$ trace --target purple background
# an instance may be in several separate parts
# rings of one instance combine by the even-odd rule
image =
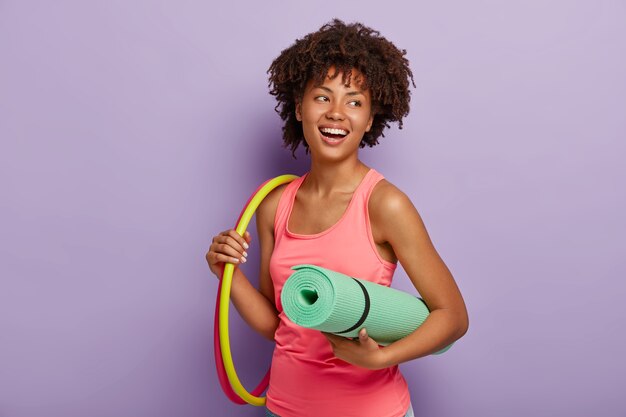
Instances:
[[[625,196],[626,80],[626,4],[622,1],[449,1],[409,3],[395,1],[321,2],[85,1],[28,2],[0,1],[0,276],[0,417],[262,416],[261,408],[232,405],[220,391],[214,368],[212,344],[213,312],[217,283],[203,259],[212,235],[231,227],[248,196],[261,181],[284,172],[304,173],[308,165],[302,153],[296,161],[281,146],[280,123],[267,89],[266,68],[284,47],[334,17],[367,23],[408,52],[417,83],[405,129],[391,128],[379,147],[363,151],[361,157],[409,195],[423,217],[433,241],[457,280],[470,310],[470,332],[446,354],[402,364],[418,417],[626,416],[626,362],[623,358],[626,315]],[[233,312],[231,328],[235,360],[242,381],[251,390],[268,368],[272,345],[251,331]],[[259,258],[255,245],[245,270],[254,281]],[[394,287],[414,291],[403,270],[397,271]]]

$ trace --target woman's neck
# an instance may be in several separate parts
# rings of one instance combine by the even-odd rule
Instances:
[[[370,168],[357,159],[343,162],[326,164],[318,163],[312,159],[310,170],[306,178],[301,187],[320,197],[328,196],[334,193],[352,193],[358,186]]]

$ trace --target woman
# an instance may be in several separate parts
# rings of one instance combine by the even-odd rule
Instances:
[[[267,415],[284,417],[321,416],[397,417],[413,415],[408,388],[397,364],[436,352],[463,336],[468,329],[468,316],[462,296],[451,274],[432,244],[420,216],[408,197],[379,173],[359,160],[358,148],[375,145],[390,121],[401,122],[409,110],[409,82],[413,80],[405,54],[375,31],[359,23],[348,25],[336,20],[297,41],[274,61],[269,69],[271,93],[276,96],[284,124],[284,144],[294,152],[302,144],[310,155],[310,170],[297,180],[273,190],[257,210],[257,225],[261,256],[260,289],[254,288],[239,268],[235,270],[231,292],[231,300],[245,321],[255,330],[276,344],[272,360],[270,384],[267,394]],[[300,327],[287,320],[280,303],[281,289],[296,264],[312,264],[389,286],[398,261],[432,312],[422,326],[404,338],[385,347],[379,346],[362,328],[357,341]],[[212,272],[218,277],[224,262],[245,263],[251,238],[247,232],[242,238],[232,228],[215,236],[206,257]]]

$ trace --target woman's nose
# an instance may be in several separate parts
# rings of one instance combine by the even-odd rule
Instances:
[[[332,103],[326,114],[326,118],[333,120],[343,120],[345,116],[342,110],[342,109],[341,105],[339,101],[334,101],[336,102]]]

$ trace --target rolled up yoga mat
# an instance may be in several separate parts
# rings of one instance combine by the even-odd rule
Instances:
[[[387,345],[410,334],[424,322],[429,314],[429,310],[423,300],[404,292],[313,265],[299,265],[292,267],[295,272],[287,279],[281,293],[281,300],[284,312],[292,322],[301,326],[342,336],[356,338],[360,329],[365,327],[370,337],[381,345]],[[449,350],[450,345],[434,354],[439,354]]]

